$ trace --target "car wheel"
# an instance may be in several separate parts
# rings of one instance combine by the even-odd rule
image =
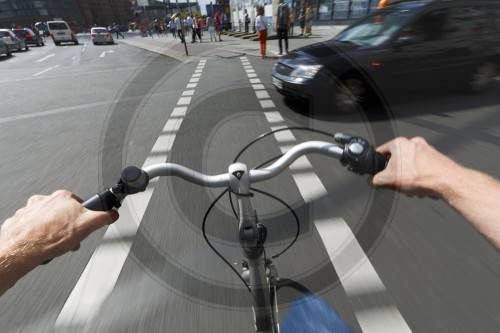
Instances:
[[[469,78],[468,83],[468,88],[469,92],[474,93],[480,93],[486,91],[491,85],[495,76],[497,75],[497,69],[496,64],[492,61],[482,61],[475,66],[473,71]]]
[[[25,44],[25,51],[29,51],[29,47],[28,44]]]
[[[75,45],[79,45],[79,41],[77,39],[74,43]]]
[[[356,110],[357,106],[364,102],[367,97],[367,88],[366,81],[358,75],[351,75],[341,80],[341,81],[338,85],[336,93],[334,95],[334,102],[337,108],[342,111],[347,112],[352,112]]]
[[[11,57],[12,55],[11,50],[7,47],[6,46],[7,52],[6,53],[7,57]]]

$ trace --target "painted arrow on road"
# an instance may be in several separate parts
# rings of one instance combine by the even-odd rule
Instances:
[[[100,57],[102,58],[105,57],[106,53],[111,54],[109,53],[114,53],[114,51],[112,50],[108,50],[110,51],[105,51],[101,53]]]
[[[50,58],[55,56],[54,52],[53,54],[50,54],[46,56],[45,57],[38,60],[35,62],[41,62],[46,60]]]

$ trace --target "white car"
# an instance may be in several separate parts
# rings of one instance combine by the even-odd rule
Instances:
[[[55,45],[58,46],[62,43],[69,42],[78,45],[79,43],[75,33],[71,30],[68,24],[64,21],[48,21],[47,24],[49,33],[53,40]]]
[[[0,29],[0,37],[10,50],[14,50],[15,49],[18,51],[22,51],[23,47],[26,51],[30,50],[24,38],[20,38],[15,35],[11,30],[5,29]]]
[[[93,27],[91,30],[91,39],[94,45],[99,44],[114,44],[114,40],[111,34],[106,28],[102,27]]]
[[[11,55],[11,52],[7,45],[6,44],[1,38],[0,40],[0,55],[4,54],[8,57],[12,56]]]

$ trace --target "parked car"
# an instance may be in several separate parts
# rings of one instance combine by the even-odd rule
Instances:
[[[50,35],[53,40],[55,45],[58,46],[62,43],[69,42],[78,45],[79,43],[75,33],[71,30],[68,24],[64,21],[48,21],[47,24],[49,31]]]
[[[31,44],[39,46],[44,46],[44,42],[42,37],[38,31],[35,31],[28,28],[17,28],[12,30],[16,35],[16,36],[20,38],[24,38],[26,43],[27,44],[31,45]]]
[[[102,27],[93,27],[91,30],[91,39],[94,45],[99,44],[114,44],[114,40],[111,34],[106,28]]]
[[[28,45],[26,43],[24,38],[20,38],[15,35],[13,31],[6,29],[0,29],[0,37],[11,51],[15,49],[15,50],[20,51],[24,48],[25,51],[28,51],[29,49]]]
[[[443,1],[422,0],[400,2],[372,13],[349,26],[330,41],[314,44],[297,49],[282,57],[276,64],[272,72],[272,82],[280,94],[308,100],[314,109],[352,110],[357,105],[367,105],[380,92],[385,96],[411,91],[444,89],[450,87],[459,87],[470,92],[483,92],[491,86],[500,66],[500,4],[496,1],[465,0]]]
[[[11,52],[6,43],[1,39],[0,40],[0,55],[1,55],[5,54],[8,58],[9,57],[11,56]]]

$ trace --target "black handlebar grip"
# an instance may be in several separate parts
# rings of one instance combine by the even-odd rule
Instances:
[[[374,151],[374,157],[373,172],[372,174],[374,175],[382,171],[386,168],[388,161],[388,159],[386,155],[385,154]]]
[[[385,169],[387,162],[387,157],[383,154],[376,152],[374,147],[369,144],[367,140],[359,137],[350,137],[346,136],[339,139],[345,143],[343,154],[340,159],[341,164],[348,166],[348,170],[360,175],[369,174],[373,175]]]
[[[108,211],[114,208],[119,208],[120,202],[114,193],[112,193],[108,188],[100,193],[95,195],[81,204],[87,209],[95,211]]]

